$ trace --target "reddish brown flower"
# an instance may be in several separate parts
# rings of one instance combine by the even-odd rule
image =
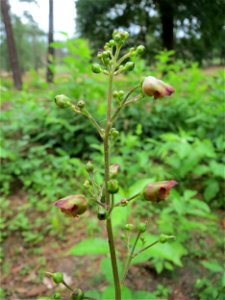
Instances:
[[[148,96],[152,96],[156,99],[158,98],[162,98],[166,96],[169,96],[175,91],[173,87],[170,85],[154,77],[150,76],[147,77],[146,76],[142,84],[142,90],[144,94]]]
[[[168,196],[170,192],[171,188],[177,184],[177,182],[173,180],[169,180],[171,181],[164,181],[153,183],[148,184],[144,189],[143,194],[145,200],[155,202],[159,202],[165,200]]]
[[[70,195],[55,202],[54,205],[60,208],[61,211],[69,216],[74,217],[75,217],[82,214],[86,211],[87,207],[87,202],[86,198],[82,195]]]

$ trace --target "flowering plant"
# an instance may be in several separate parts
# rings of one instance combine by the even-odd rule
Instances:
[[[121,289],[127,274],[132,259],[144,251],[146,251],[157,243],[164,243],[175,237],[161,234],[155,242],[142,248],[137,250],[137,244],[142,234],[146,231],[147,223],[141,223],[137,225],[129,224],[125,224],[124,229],[128,231],[134,231],[137,236],[132,246],[128,250],[126,261],[124,265],[123,273],[119,275],[112,223],[112,213],[116,208],[120,206],[124,207],[132,201],[139,199],[145,201],[157,203],[164,200],[168,197],[170,190],[176,183],[174,180],[151,183],[146,186],[143,190],[129,198],[122,199],[115,203],[115,195],[119,190],[119,184],[117,177],[120,168],[118,164],[110,165],[111,157],[110,149],[112,144],[118,137],[119,133],[117,129],[113,127],[121,111],[129,105],[141,100],[145,96],[152,96],[156,99],[171,95],[174,91],[173,87],[156,78],[149,76],[143,79],[125,95],[124,91],[117,91],[113,90],[113,81],[115,76],[122,73],[132,71],[135,66],[134,62],[129,59],[144,52],[144,46],[141,45],[136,48],[129,49],[124,55],[120,56],[121,49],[128,37],[128,33],[115,31],[111,40],[105,44],[104,51],[98,53],[97,57],[101,64],[95,63],[91,66],[94,73],[102,73],[106,75],[108,79],[108,89],[106,119],[104,126],[101,126],[89,111],[84,100],[80,100],[75,104],[66,95],[59,95],[55,97],[55,101],[58,107],[71,109],[75,114],[80,114],[89,119],[97,131],[104,147],[104,181],[99,185],[95,182],[94,165],[91,161],[87,163],[86,168],[89,174],[89,179],[84,182],[84,195],[71,195],[57,201],[55,204],[62,212],[71,217],[77,217],[85,213],[88,201],[94,201],[98,207],[98,219],[105,221],[107,232],[109,248],[115,291],[115,300],[121,300]],[[84,292],[79,289],[75,290],[64,281],[63,274],[59,272],[53,273],[48,273],[56,284],[61,283],[67,287],[70,293],[70,299],[90,299]]]

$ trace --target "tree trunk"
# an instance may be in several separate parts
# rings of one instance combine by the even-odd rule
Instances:
[[[171,50],[174,49],[174,18],[173,7],[170,1],[168,0],[163,0],[159,1],[159,8],[161,21],[162,29],[162,42],[163,48],[167,50]]]
[[[54,74],[52,69],[51,66],[53,62],[54,58],[54,49],[51,45],[54,39],[53,38],[53,0],[49,0],[49,25],[48,42],[48,48],[47,65],[47,82],[52,83],[53,81]]]
[[[8,0],[1,0],[1,10],[6,33],[6,37],[8,50],[10,64],[13,75],[14,86],[19,90],[23,89],[22,88],[22,80],[17,57],[17,53],[13,34],[12,26],[10,18],[10,8],[8,2]]]

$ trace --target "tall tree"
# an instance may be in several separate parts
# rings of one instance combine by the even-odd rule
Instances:
[[[22,87],[22,80],[17,57],[17,53],[14,39],[12,27],[10,17],[10,9],[9,5],[8,0],[1,0],[1,10],[4,24],[6,33],[7,46],[8,48],[9,59],[13,75],[14,86],[21,91]]]
[[[224,14],[224,0],[200,0],[196,1],[184,0],[100,0],[96,1],[90,0],[76,0],[77,14],[77,27],[82,36],[86,37],[90,40],[92,45],[96,48],[109,38],[113,29],[124,29],[129,31],[136,43],[141,42],[146,45],[150,55],[154,54],[155,50],[165,49],[169,50],[173,49],[177,50],[177,56],[197,59],[200,63],[205,58],[220,54],[224,49],[223,44],[225,23]]]
[[[162,41],[162,45],[164,49],[170,50],[174,49],[174,11],[173,6],[170,0],[160,0],[159,2],[158,0],[160,18],[161,22],[162,29],[161,32]]]
[[[52,82],[53,82],[54,75],[52,65],[54,58],[54,49],[52,45],[50,44],[52,44],[54,40],[53,36],[53,0],[49,0],[49,25],[48,42],[48,46],[47,63],[47,73],[46,78],[47,76],[47,82],[51,83]]]

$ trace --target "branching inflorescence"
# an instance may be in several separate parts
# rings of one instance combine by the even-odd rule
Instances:
[[[146,230],[146,223],[141,223],[136,226],[132,224],[126,224],[124,229],[128,231],[135,230],[136,237],[132,246],[128,250],[126,261],[124,265],[123,273],[119,275],[112,223],[112,212],[119,206],[127,206],[130,202],[141,198],[143,200],[156,203],[163,201],[168,197],[170,190],[176,183],[174,180],[151,183],[146,186],[143,191],[128,198],[121,199],[116,202],[114,198],[119,189],[119,183],[117,180],[117,175],[119,171],[119,164],[110,165],[111,158],[110,153],[110,145],[117,139],[119,132],[114,125],[122,110],[127,106],[139,101],[146,96],[151,96],[156,99],[171,95],[174,91],[173,87],[160,80],[150,76],[144,78],[126,94],[122,91],[113,91],[113,84],[114,77],[125,72],[132,71],[135,66],[134,62],[129,59],[144,52],[144,46],[141,45],[136,48],[131,48],[124,55],[120,56],[121,49],[130,34],[123,32],[115,31],[111,40],[105,44],[104,51],[98,53],[97,57],[101,64],[95,63],[91,66],[94,73],[102,73],[106,75],[108,79],[108,88],[106,121],[103,128],[89,111],[84,100],[80,100],[75,104],[66,95],[59,95],[55,97],[55,101],[58,107],[71,109],[75,114],[80,114],[89,119],[92,124],[96,129],[104,146],[104,180],[100,185],[96,183],[94,173],[94,167],[92,162],[87,163],[86,168],[89,174],[89,179],[85,181],[84,186],[86,191],[86,195],[71,195],[57,201],[55,205],[60,208],[62,212],[71,217],[76,217],[84,213],[87,209],[87,199],[95,202],[98,207],[98,216],[99,220],[104,220],[106,224],[115,291],[115,300],[121,300],[121,289],[127,274],[130,265],[133,258],[157,244],[166,242],[175,237],[161,234],[157,240],[151,244],[137,250],[137,244],[142,235]],[[54,273],[46,273],[53,278],[54,283],[62,283],[67,287],[70,293],[70,299],[92,299],[84,295],[86,294],[79,289],[75,290],[71,287],[67,285],[63,278],[62,273],[58,272]]]

